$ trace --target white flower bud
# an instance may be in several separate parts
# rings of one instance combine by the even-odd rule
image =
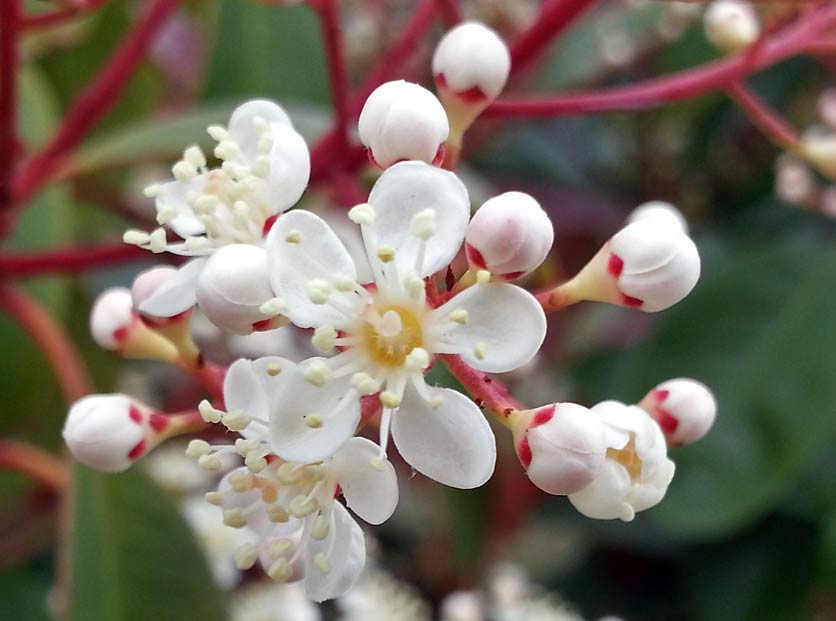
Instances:
[[[131,293],[127,288],[120,287],[108,288],[98,296],[92,308],[90,318],[90,331],[96,343],[104,349],[115,351],[119,350],[129,331],[138,320],[134,311]]]
[[[805,131],[801,138],[800,153],[823,173],[829,177],[836,178],[836,132],[818,126]]]
[[[461,98],[475,103],[490,102],[500,94],[507,81],[511,64],[510,54],[507,46],[495,31],[478,22],[465,22],[448,31],[437,45],[432,62],[432,70],[439,88],[449,91]]]
[[[259,308],[275,297],[269,282],[265,252],[261,247],[245,244],[232,244],[219,249],[210,258],[200,274],[197,286],[198,305],[212,323],[231,334],[245,335],[257,330],[271,329],[287,323],[282,318],[265,315]]]
[[[482,269],[506,280],[513,280],[537,268],[545,259],[552,246],[554,238],[553,226],[548,216],[535,199],[522,192],[508,192],[487,200],[471,219],[466,232],[466,253],[471,269]]]
[[[367,147],[370,159],[383,170],[402,160],[418,160],[437,165],[443,158],[443,146],[449,134],[449,126],[446,113],[440,102],[431,92],[416,84],[401,80],[386,83],[378,87],[366,101],[359,118],[358,128],[361,141]]]
[[[614,401],[606,401],[593,407],[592,412],[600,417],[605,429],[607,450],[606,459],[592,482],[577,492],[569,495],[569,499],[578,511],[590,518],[632,520],[636,513],[656,505],[664,496],[673,477],[675,465],[667,456],[667,449],[662,431],[643,409]]]
[[[688,235],[688,224],[682,213],[673,205],[664,201],[651,201],[640,205],[633,210],[629,215],[625,224],[631,224],[638,221],[648,219],[652,219],[658,223],[671,226]]]
[[[729,52],[735,52],[750,45],[756,41],[760,34],[760,26],[758,18],[753,6],[744,0],[714,0],[704,14],[704,22],[706,35],[710,42],[720,49]]]
[[[650,414],[659,425],[666,437],[669,446],[678,446],[692,443],[705,436],[712,426],[716,417],[717,405],[714,395],[704,384],[690,378],[680,378],[666,381],[652,389],[638,405]]]
[[[571,403],[560,403],[524,412],[526,423],[521,429],[515,429],[515,446],[522,465],[526,468],[530,480],[538,487],[551,494],[564,495],[579,491],[594,479],[605,460],[606,447],[604,428],[599,417],[585,407]]]
[[[123,394],[98,394],[84,397],[71,406],[62,434],[67,445],[76,459],[86,465],[103,472],[118,472],[126,470],[136,460],[152,448],[153,438],[152,428],[148,426],[149,412],[147,408]]]
[[[148,269],[142,272],[135,278],[131,288],[132,301],[134,307],[146,323],[157,327],[174,323],[189,317],[191,313],[191,309],[181,313],[168,317],[154,315],[141,311],[141,305],[161,289],[165,284],[178,275],[178,270],[172,266],[162,265]]]
[[[639,309],[646,312],[657,312],[668,308],[686,297],[697,283],[700,273],[700,258],[696,247],[689,237],[677,229],[650,217],[628,225],[611,238],[574,279],[565,285],[569,293],[577,299],[602,301]]]

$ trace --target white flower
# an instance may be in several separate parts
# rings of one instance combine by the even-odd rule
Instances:
[[[360,225],[374,276],[374,287],[365,288],[357,282],[354,261],[326,224],[310,212],[296,211],[281,218],[268,236],[267,250],[274,291],[288,304],[287,317],[299,327],[315,328],[314,344],[324,352],[336,346],[343,350],[331,359],[314,359],[281,376],[279,408],[271,413],[272,445],[278,455],[291,461],[312,462],[329,456],[351,436],[358,421],[360,396],[379,393],[383,409],[380,444],[385,454],[391,424],[392,437],[404,459],[423,474],[451,486],[467,488],[483,484],[493,472],[495,453],[493,433],[476,405],[454,390],[429,388],[423,376],[437,354],[458,354],[474,368],[489,372],[506,372],[527,363],[541,346],[545,333],[545,318],[539,303],[525,290],[506,283],[476,284],[435,309],[426,296],[424,279],[447,266],[461,247],[470,211],[466,189],[452,173],[418,162],[403,162],[386,170],[373,188],[368,203],[353,208],[349,216]],[[312,429],[306,416],[315,412],[321,424]]]
[[[590,518],[632,520],[636,513],[656,505],[664,496],[674,474],[674,464],[667,456],[665,439],[660,428],[643,409],[614,401],[605,401],[593,407],[591,411],[600,416],[606,430],[607,458],[594,480],[581,490],[567,496],[578,511]]]
[[[823,173],[831,178],[836,178],[836,131],[822,126],[815,126],[804,132],[801,138],[800,153]]]
[[[339,611],[338,621],[430,621],[431,617],[430,607],[410,585],[399,581],[389,574],[379,570],[371,570],[367,568],[353,587],[335,602]]]
[[[231,603],[230,621],[321,621],[322,616],[317,605],[311,602],[305,595],[304,589],[301,584],[280,584],[268,583],[249,586],[237,592]]]
[[[716,417],[717,404],[713,394],[704,384],[689,378],[667,380],[649,392],[639,405],[656,420],[666,437],[670,447],[693,443],[706,435],[712,426]]]
[[[159,434],[168,426],[168,419],[163,415],[155,412],[150,408],[123,394],[96,394],[82,398],[71,406],[62,432],[63,438],[75,458],[90,467],[103,472],[119,472],[125,470],[157,444],[160,440]]]
[[[689,294],[698,281],[700,273],[700,258],[696,247],[691,239],[680,230],[659,218],[644,218],[626,226],[612,237],[574,279],[565,285],[580,299],[603,301],[639,309],[646,312],[656,312],[666,309],[680,301]]]
[[[181,240],[171,243],[167,241],[165,227],[150,234],[140,231],[127,231],[124,240],[156,252],[169,252],[196,258],[183,265],[156,294],[142,301],[139,311],[152,316],[169,317],[194,307],[197,279],[209,255],[228,244],[245,244],[262,245],[264,235],[278,215],[297,202],[306,188],[310,172],[310,161],[307,146],[280,106],[268,100],[252,100],[238,107],[231,116],[228,128],[213,125],[208,132],[218,143],[213,155],[224,162],[220,168],[208,169],[206,158],[198,147],[189,147],[172,169],[176,181],[150,186],[145,192],[156,200],[157,222],[173,231]]]
[[[673,205],[664,201],[651,201],[640,205],[633,210],[629,215],[626,222],[628,225],[641,220],[651,219],[660,224],[666,224],[678,230],[687,235],[689,231],[687,221],[680,211]]]
[[[279,327],[288,323],[280,314],[284,309],[280,301],[275,300],[270,285],[265,251],[257,246],[246,244],[231,244],[216,251],[207,262],[201,272],[197,282],[196,297],[201,310],[211,322],[230,334],[243,335]]]
[[[545,259],[552,246],[554,238],[554,229],[548,216],[535,199],[521,192],[508,192],[487,200],[471,219],[466,232],[466,248],[468,261],[472,268],[487,270],[505,280],[513,280],[539,267]]]
[[[432,70],[440,90],[447,90],[470,103],[492,101],[500,94],[508,78],[511,64],[510,54],[507,46],[495,31],[478,22],[465,22],[448,31],[438,43],[432,61]]]
[[[449,126],[446,113],[440,102],[431,92],[416,84],[400,80],[381,84],[367,99],[359,117],[358,128],[361,141],[367,148],[370,158],[375,165],[385,169],[402,160],[418,160],[428,163],[441,163],[444,155],[443,147],[449,133]]]
[[[756,41],[760,34],[760,24],[754,8],[750,3],[744,0],[716,0],[709,5],[704,16],[705,31],[709,41],[722,50],[730,52],[735,52],[750,45]]]
[[[559,403],[532,410],[519,412],[509,418],[514,435],[516,449],[521,462],[526,469],[530,480],[541,489],[551,494],[566,495],[579,491],[596,477],[605,460],[606,440],[604,428],[598,416],[585,407],[571,403]]]

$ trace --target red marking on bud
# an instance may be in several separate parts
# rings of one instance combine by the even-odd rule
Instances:
[[[139,409],[135,406],[131,406],[129,410],[129,418],[137,424],[142,424],[142,414]]]
[[[270,330],[274,327],[272,323],[272,317],[267,319],[255,322],[252,325],[253,330],[257,332],[265,331]]]
[[[280,214],[274,214],[267,218],[263,226],[262,234],[265,238],[272,228],[278,218]]]
[[[519,271],[517,272],[512,272],[500,275],[499,278],[509,281],[512,281],[518,279],[526,273],[525,271]]]
[[[264,457],[264,458],[267,463],[270,464],[277,462],[279,458],[275,455],[273,454],[269,454]]]
[[[664,402],[670,395],[670,390],[654,390],[652,394],[653,398],[660,403]]]
[[[128,454],[128,458],[131,460],[135,460],[144,454],[146,447],[146,443],[144,439],[138,443],[134,446]]]
[[[335,498],[343,493],[341,487],[338,483],[335,489],[334,496]]]
[[[139,316],[141,321],[147,326],[153,329],[163,327],[177,323],[189,317],[193,313],[193,308],[177,314],[167,318],[154,318],[141,314]]]
[[[678,419],[674,417],[671,413],[661,408],[656,408],[657,416],[657,421],[661,429],[666,435],[670,435],[674,433],[678,427],[679,423]]]
[[[523,467],[527,470],[531,464],[532,458],[532,453],[529,442],[526,435],[520,443],[517,449],[518,456]]]
[[[170,421],[168,417],[162,414],[158,413],[152,413],[149,418],[149,425],[155,432],[160,433],[166,429],[169,425]]]
[[[122,343],[127,339],[129,332],[129,326],[124,326],[117,329],[113,332],[113,336],[114,340],[118,343]]]
[[[447,90],[451,92],[459,99],[470,104],[478,104],[487,102],[490,99],[478,85],[462,91],[453,91],[450,89],[445,76],[443,73],[439,73],[435,77],[436,84],[439,90]]]
[[[465,245],[467,259],[470,264],[480,269],[488,269],[484,258],[480,251],[470,244]]]
[[[616,254],[611,254],[609,258],[607,269],[614,278],[618,278],[622,274],[624,265],[624,261]]]
[[[383,170],[383,168],[376,160],[373,153],[372,149],[368,147],[366,147],[366,153],[369,160],[371,164],[372,164],[379,169]]]
[[[545,424],[553,418],[555,410],[555,405],[551,405],[540,409],[535,415],[529,428],[533,428]]]
[[[434,166],[440,166],[444,160],[446,151],[445,143],[439,144],[439,146],[433,159],[431,163]]]
[[[622,303],[626,306],[636,308],[640,307],[644,304],[643,300],[621,293]]]

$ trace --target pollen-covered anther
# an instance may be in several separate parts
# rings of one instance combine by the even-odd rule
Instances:
[[[475,357],[479,360],[484,360],[488,352],[486,343],[482,342],[479,342],[474,349],[473,353]]]
[[[490,282],[491,278],[491,273],[486,270],[478,270],[476,274],[477,282],[479,284],[486,284]]]
[[[231,431],[241,431],[249,426],[252,420],[245,412],[238,410],[227,413],[223,416],[221,422],[225,426]]]
[[[254,440],[250,440],[241,438],[235,440],[234,448],[235,452],[242,457],[246,457],[250,452],[258,448],[258,442]]]
[[[437,232],[436,213],[435,209],[429,208],[418,212],[413,217],[410,226],[410,230],[412,234],[421,239],[426,240],[432,237]]]
[[[250,491],[253,486],[253,477],[249,473],[239,470],[230,474],[228,480],[234,490],[238,493],[244,493]]]
[[[314,334],[311,341],[315,348],[324,353],[330,352],[334,347],[338,335],[336,330],[330,326],[320,326],[315,329]]]
[[[207,162],[206,157],[201,148],[195,144],[185,149],[183,157],[183,160],[196,168],[202,168],[206,166]]]
[[[182,182],[187,182],[189,181],[198,175],[198,171],[196,167],[190,163],[182,160],[172,166],[172,173],[176,180]]]
[[[289,521],[289,514],[287,510],[283,507],[277,504],[273,504],[268,507],[267,511],[268,517],[272,523],[285,523]]]
[[[401,403],[401,397],[395,393],[389,391],[385,391],[380,394],[380,399],[381,403],[385,408],[392,409],[399,407]]]
[[[286,582],[293,576],[293,570],[288,561],[284,558],[278,558],[270,567],[267,572],[269,577],[273,580],[281,583]]]
[[[302,477],[302,472],[300,468],[290,463],[283,463],[277,470],[276,474],[279,481],[285,484],[293,484],[299,482]]]
[[[313,563],[318,570],[322,573],[329,573],[331,569],[331,566],[326,556],[322,553],[317,553],[314,557]]]
[[[268,464],[268,463],[264,456],[255,451],[250,451],[245,458],[245,465],[251,472],[256,473],[261,472]]]
[[[155,253],[163,253],[167,248],[166,233],[163,228],[158,228],[151,233],[149,237],[149,249]]]
[[[303,242],[303,236],[301,232],[297,230],[292,230],[286,235],[285,240],[287,243],[296,244]]]
[[[205,492],[204,497],[205,501],[211,505],[221,507],[225,502],[224,495],[216,491]]]
[[[307,427],[314,429],[318,429],[324,425],[322,418],[316,414],[308,414],[304,416]]]
[[[407,356],[404,362],[406,369],[412,372],[420,372],[429,367],[430,359],[428,352],[422,348],[414,348]]]
[[[290,501],[288,509],[293,516],[300,519],[305,517],[317,510],[317,503],[311,498],[301,495],[297,495]]]
[[[286,538],[280,538],[282,539],[273,540],[268,547],[268,553],[271,557],[276,559],[287,556],[288,554],[292,554],[295,548],[294,542]]]
[[[379,457],[375,457],[369,460],[369,464],[371,468],[378,472],[383,472],[385,468],[385,463],[383,459]]]
[[[349,210],[348,215],[349,219],[356,224],[361,225],[368,225],[373,223],[375,218],[374,209],[368,203],[363,203],[355,206]]]
[[[392,246],[385,245],[378,248],[377,256],[383,263],[388,263],[394,260],[396,252]]]
[[[267,365],[266,371],[267,375],[273,377],[277,376],[281,373],[282,369],[281,365],[274,362],[272,362]]]
[[[211,448],[208,442],[200,439],[192,439],[189,443],[186,449],[185,454],[189,457],[196,459],[211,452]]]
[[[324,361],[320,360],[312,360],[307,366],[304,373],[305,380],[311,384],[319,387],[323,386],[332,379],[333,375],[332,371]]]
[[[228,130],[224,127],[220,125],[212,125],[207,128],[207,132],[210,137],[214,140],[218,142],[224,141],[229,139],[229,134]]]
[[[356,391],[362,395],[371,395],[375,394],[380,390],[380,386],[378,382],[368,374],[364,372],[357,372],[351,376],[351,385]]]
[[[332,291],[331,285],[326,281],[322,279],[312,279],[305,285],[306,292],[310,300],[315,304],[326,304]]]
[[[125,231],[122,238],[124,243],[131,245],[144,246],[150,242],[150,236],[147,232],[133,229]]]
[[[450,313],[449,318],[450,321],[463,325],[467,324],[469,320],[469,314],[467,310],[463,309],[456,309]]]
[[[211,423],[220,423],[223,416],[223,411],[214,408],[209,401],[204,399],[198,404],[198,410],[204,422]]]
[[[199,457],[198,462],[199,466],[206,470],[211,471],[216,471],[220,469],[222,465],[221,460],[217,454],[204,454]]]
[[[224,524],[233,528],[244,528],[247,524],[247,520],[241,508],[233,508],[223,512],[223,522]]]
[[[288,308],[284,301],[281,298],[275,297],[262,304],[259,308],[260,312],[265,315],[271,315],[273,316],[283,314],[287,312]]]
[[[330,528],[328,519],[322,515],[316,517],[311,533],[311,536],[316,540],[323,540],[329,535]]]
[[[247,543],[240,547],[235,553],[234,558],[237,568],[242,571],[252,568],[258,559],[258,552],[255,546],[251,543]]]

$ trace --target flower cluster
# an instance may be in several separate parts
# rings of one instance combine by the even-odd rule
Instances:
[[[122,395],[87,397],[72,407],[63,435],[77,459],[102,471],[122,471],[168,436],[208,428],[222,431],[191,440],[186,453],[207,470],[219,471],[229,458],[238,463],[205,498],[226,526],[249,533],[233,556],[239,570],[259,564],[275,582],[303,582],[307,597],[319,602],[347,592],[366,561],[363,532],[352,513],[371,525],[385,522],[396,509],[399,492],[395,468],[388,459],[390,440],[413,470],[445,485],[466,489],[484,485],[494,472],[497,443],[480,405],[511,430],[519,459],[533,483],[551,494],[565,495],[580,512],[595,519],[628,519],[661,501],[675,471],[667,448],[699,439],[712,424],[716,407],[710,391],[690,379],[662,383],[636,406],[608,400],[591,408],[566,402],[525,410],[486,375],[517,370],[531,361],[543,345],[547,330],[546,313],[583,300],[606,302],[648,312],[661,311],[682,300],[698,282],[701,261],[682,217],[670,204],[644,204],[572,280],[536,296],[516,283],[543,263],[555,242],[552,221],[533,196],[511,191],[485,201],[472,217],[469,191],[452,170],[467,127],[502,90],[511,68],[508,50],[497,34],[479,23],[466,23],[452,30],[439,43],[432,66],[440,99],[419,85],[398,81],[382,85],[369,97],[359,119],[359,136],[380,173],[364,202],[351,207],[343,224],[358,230],[364,252],[351,254],[329,222],[308,209],[292,208],[303,195],[310,170],[308,148],[278,104],[255,100],[236,108],[227,127],[210,127],[219,166],[212,169],[201,150],[190,146],[172,169],[175,180],[149,187],[161,227],[151,233],[128,231],[124,240],[150,250],[191,257],[180,268],[159,267],[139,275],[131,289],[106,290],[94,306],[90,325],[97,343],[123,355],[167,361],[192,372],[215,391],[191,413],[169,417]],[[273,355],[236,361],[226,369],[207,363],[190,338],[189,327],[195,306],[220,329],[235,336],[270,330],[307,330],[319,355],[295,362]],[[442,361],[460,378],[470,395],[429,382],[427,372]],[[370,424],[377,424],[376,442],[359,434]]]

